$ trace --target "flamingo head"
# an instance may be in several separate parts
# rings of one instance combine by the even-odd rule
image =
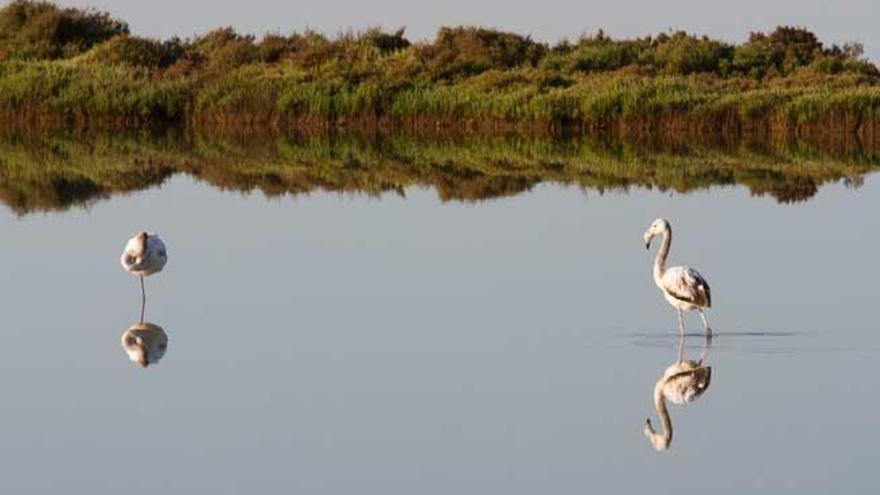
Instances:
[[[648,417],[643,431],[646,436],[656,451],[663,451],[667,450],[671,442],[671,435],[655,432],[649,417]]]
[[[141,252],[145,252],[146,250],[148,236],[148,232],[143,231],[135,236],[136,241],[140,248]]]
[[[666,219],[658,218],[653,221],[643,235],[644,242],[645,240],[646,249],[650,249],[650,244],[653,237],[670,231],[670,224]]]
[[[136,362],[143,368],[147,368],[150,364],[149,360],[148,351],[145,346],[140,353],[137,353]]]
[[[143,337],[139,335],[131,334],[124,337],[123,344],[130,360],[137,363],[144,368],[148,367],[150,363],[149,361],[148,346]]]

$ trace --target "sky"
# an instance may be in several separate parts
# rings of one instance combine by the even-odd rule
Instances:
[[[880,37],[876,29],[878,7],[875,0],[727,0],[723,1],[701,0],[577,0],[544,0],[532,2],[453,0],[422,2],[414,0],[323,0],[316,2],[269,0],[250,0],[243,2],[160,0],[143,1],[121,0],[60,0],[55,3],[68,6],[90,6],[106,10],[128,22],[133,32],[139,35],[164,38],[175,35],[187,37],[223,26],[233,26],[237,31],[259,35],[268,32],[284,33],[309,27],[331,35],[351,28],[359,30],[374,26],[389,28],[406,27],[409,39],[432,39],[438,27],[453,25],[479,25],[528,34],[541,41],[554,42],[562,38],[571,38],[603,28],[610,36],[620,38],[654,34],[672,29],[680,29],[733,42],[743,41],[751,31],[768,31],[779,25],[797,25],[813,30],[825,44],[857,41],[864,44],[867,57],[876,62],[880,59]]]

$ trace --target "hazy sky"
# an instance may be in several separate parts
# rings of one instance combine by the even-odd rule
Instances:
[[[516,2],[453,0],[424,2],[399,0],[325,0],[313,2],[270,0],[251,0],[240,2],[162,0],[141,1],[124,0],[59,0],[59,4],[100,7],[128,21],[135,33],[154,37],[189,36],[220,26],[230,25],[241,31],[260,34],[270,31],[286,32],[310,27],[331,34],[350,27],[357,29],[378,25],[389,28],[405,26],[411,39],[431,38],[439,26],[464,24],[496,27],[532,35],[538,39],[552,42],[562,37],[575,37],[585,31],[592,32],[601,27],[613,37],[639,36],[675,28],[734,41],[745,39],[750,31],[771,29],[780,24],[804,26],[816,32],[825,44],[862,41],[871,60],[880,60],[880,36],[876,35],[877,0],[724,0],[665,0],[661,2],[645,0],[542,0],[534,2]]]

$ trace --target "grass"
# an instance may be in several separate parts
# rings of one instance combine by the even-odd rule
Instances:
[[[140,127],[162,123],[198,127],[306,127],[526,129],[545,132],[572,129],[635,133],[706,132],[737,134],[753,132],[802,135],[845,132],[874,140],[880,118],[880,70],[863,58],[860,44],[824,46],[811,31],[783,26],[770,33],[752,33],[747,42],[736,45],[680,32],[616,41],[601,33],[551,45],[513,33],[473,27],[442,27],[433,41],[411,42],[402,31],[386,32],[376,29],[329,38],[314,32],[266,35],[259,40],[226,27],[192,39],[153,40],[132,35],[126,23],[100,11],[60,8],[50,3],[16,0],[0,10],[0,121],[9,125]]]

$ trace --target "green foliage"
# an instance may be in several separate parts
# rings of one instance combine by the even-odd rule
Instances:
[[[191,81],[185,78],[154,80],[124,67],[92,65],[61,64],[48,62],[38,63],[11,62],[0,65],[3,75],[0,79],[0,108],[7,112],[14,112],[20,117],[37,117],[47,114],[86,120],[103,118],[108,120],[145,122],[156,121],[172,121],[182,119]]]
[[[125,22],[114,19],[107,13],[70,8],[62,9],[49,2],[25,0],[15,0],[0,10],[0,59],[38,59],[67,57],[85,52],[94,45],[105,41],[116,35],[128,33],[128,27]]]
[[[781,27],[770,33],[752,33],[748,42],[736,45],[680,32],[627,40],[613,40],[603,32],[550,46],[517,34],[484,28],[460,27],[441,28],[433,41],[411,43],[400,29],[389,33],[377,28],[330,38],[315,32],[265,35],[259,42],[226,26],[190,40],[157,41],[129,35],[126,24],[97,11],[59,8],[50,3],[16,0],[0,10],[0,117],[9,120],[121,121],[134,124],[157,120],[200,125],[291,124],[351,125],[358,124],[425,126],[512,123],[540,126],[576,126],[600,129],[699,129],[716,131],[761,128],[800,132],[808,127],[821,128],[831,120],[849,127],[841,130],[852,133],[877,121],[880,71],[863,57],[863,48],[855,43],[825,48],[813,33],[801,28]]]
[[[270,34],[263,37],[258,46],[259,60],[265,63],[276,63],[288,52],[292,50],[292,45],[286,37],[275,34]]]
[[[84,56],[84,60],[92,63],[108,65],[118,65],[123,64],[136,67],[157,68],[164,68],[176,62],[183,55],[184,50],[180,40],[176,38],[163,42],[123,34],[115,36],[106,42],[96,46]]]
[[[815,59],[817,55],[822,54],[822,45],[814,34],[806,29],[787,26],[781,26],[767,36],[757,35],[766,39],[774,52],[777,63],[781,63],[786,72],[790,71],[796,67],[807,65]]]
[[[410,43],[404,36],[405,29],[401,28],[393,33],[386,33],[377,28],[372,28],[360,37],[360,41],[379,50],[381,53],[386,54],[402,50],[410,46]]]
[[[436,41],[432,44],[419,46],[417,56],[424,61],[424,67],[432,80],[452,80],[475,75],[490,69],[509,69],[523,65],[535,65],[547,52],[546,46],[535,42],[526,37],[484,28],[459,27],[453,28],[443,27],[439,30]]]
[[[727,44],[709,39],[705,37],[700,38],[681,32],[677,32],[670,36],[664,36],[658,37],[654,44],[653,51],[644,54],[642,58],[662,69],[663,73],[674,74],[711,73],[725,75],[726,69],[729,65],[733,52],[733,48]]]
[[[215,30],[195,39],[187,48],[189,58],[203,65],[207,71],[214,72],[239,67],[258,60],[260,56],[260,52],[254,41],[254,37],[250,35],[241,35],[237,33],[230,27],[223,27]]]
[[[732,69],[739,73],[758,80],[762,79],[768,72],[772,68],[776,67],[774,52],[769,42],[765,39],[756,39],[753,34],[751,41],[735,47],[732,62]]]
[[[599,42],[601,43],[583,42],[568,57],[572,62],[570,69],[575,71],[590,72],[603,72],[616,70],[637,62],[639,51],[637,47],[629,43]]]

